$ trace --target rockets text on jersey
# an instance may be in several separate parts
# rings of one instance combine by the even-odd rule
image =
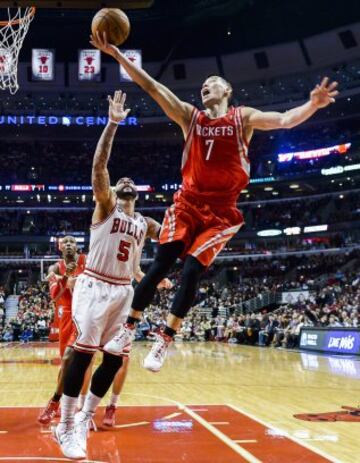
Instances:
[[[250,174],[250,165],[248,157],[248,146],[244,131],[241,112],[241,108],[231,107],[224,116],[214,119],[209,118],[204,111],[194,108],[190,126],[182,157],[182,173],[183,179],[182,190],[189,193],[210,204],[234,205],[239,195],[249,182]]]
[[[107,283],[121,285],[130,283],[137,268],[140,264],[141,255],[148,227],[146,219],[139,213],[135,213],[134,217],[127,215],[117,203],[109,216],[103,221],[91,226],[90,231],[90,246],[85,274]]]

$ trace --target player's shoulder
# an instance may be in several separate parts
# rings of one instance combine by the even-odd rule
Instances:
[[[243,118],[247,118],[248,117],[253,113],[258,111],[258,110],[252,107],[248,106],[237,106],[238,110],[240,111]]]

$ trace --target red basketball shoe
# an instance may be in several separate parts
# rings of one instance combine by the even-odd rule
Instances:
[[[57,415],[60,406],[60,402],[57,402],[51,399],[48,403],[45,409],[42,410],[39,415],[38,420],[39,423],[45,425],[49,424]]]
[[[116,416],[115,417],[116,411],[116,406],[114,405],[108,405],[105,410],[105,414],[103,420],[103,425],[110,427],[114,427],[115,426],[115,422]]]

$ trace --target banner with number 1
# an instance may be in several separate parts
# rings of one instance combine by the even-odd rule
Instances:
[[[55,54],[54,50],[50,49],[32,49],[32,76],[33,80],[51,81],[54,80],[54,70]]]

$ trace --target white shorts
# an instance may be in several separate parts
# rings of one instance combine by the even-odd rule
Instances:
[[[81,274],[77,279],[73,294],[72,307],[73,321],[77,330],[77,336],[73,347],[77,350],[90,353],[94,353],[117,335],[120,328],[121,324],[125,323],[131,307],[134,291],[132,285],[115,285],[104,282],[83,274]]]

